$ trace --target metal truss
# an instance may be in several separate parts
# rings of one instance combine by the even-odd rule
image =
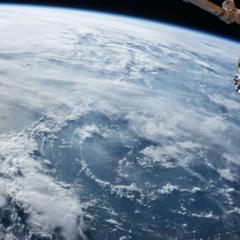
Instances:
[[[229,24],[231,23],[235,23],[240,24],[240,9],[237,8],[234,0],[225,0],[222,4],[222,6],[220,6],[208,0],[183,0],[183,1],[192,3],[193,4],[207,11],[214,15],[215,15],[225,22]]]

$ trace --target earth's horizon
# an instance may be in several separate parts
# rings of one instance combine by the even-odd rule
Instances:
[[[10,4],[0,4],[0,208],[0,240],[108,240],[223,239],[240,239],[240,147],[240,96],[234,91],[233,82],[237,60],[240,54],[240,46],[238,42],[194,30],[149,20],[94,11],[54,7]]]
[[[219,33],[217,33],[201,29],[202,28],[196,28],[189,26],[185,25],[181,25],[181,23],[175,23],[170,21],[166,21],[163,19],[158,19],[145,17],[143,16],[127,14],[104,10],[100,10],[82,7],[76,7],[56,5],[52,5],[35,3],[31,4],[27,3],[6,3],[2,2],[1,4],[0,2],[0,7],[15,7],[28,8],[43,9],[57,11],[74,12],[79,14],[80,13],[88,13],[92,15],[95,14],[101,16],[117,17],[123,20],[138,21],[150,25],[148,24],[157,25],[165,25],[171,28],[175,28],[182,29],[186,31],[189,31],[205,35],[209,35],[210,37],[219,38],[223,39],[223,40],[232,42],[236,44],[240,44],[236,38],[232,37]]]

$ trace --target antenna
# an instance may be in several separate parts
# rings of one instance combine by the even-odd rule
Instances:
[[[222,4],[222,6],[220,6],[208,0],[183,0],[183,1],[192,3],[193,4],[214,15],[218,17],[225,22],[229,24],[231,23],[235,23],[240,24],[240,9],[237,8],[234,0],[225,0]]]

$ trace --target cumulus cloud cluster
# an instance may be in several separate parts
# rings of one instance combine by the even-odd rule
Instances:
[[[24,238],[27,238],[34,233],[40,236],[52,236],[59,228],[59,233],[66,239],[76,239],[80,237],[84,237],[83,232],[83,227],[82,216],[83,218],[82,208],[77,195],[68,186],[58,182],[46,173],[42,164],[39,159],[35,159],[33,155],[38,149],[36,142],[28,136],[23,133],[14,135],[2,135],[0,138],[0,154],[1,158],[0,167],[0,199],[1,209],[8,208],[13,212],[16,207],[22,211],[26,217],[25,221],[29,226],[29,231]],[[18,221],[24,216],[16,212],[17,216],[13,214],[9,215],[11,227],[5,229],[6,235],[17,227]],[[4,224],[4,218],[1,223]],[[22,225],[25,219],[22,219]]]

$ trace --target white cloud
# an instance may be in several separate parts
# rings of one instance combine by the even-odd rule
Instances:
[[[45,174],[40,161],[33,158],[31,154],[37,147],[36,143],[30,137],[23,133],[16,135],[0,135],[0,154],[5,158],[0,163],[0,172],[4,178],[0,178],[1,205],[4,205],[4,201],[10,197],[14,203],[18,205],[28,216],[27,220],[32,232],[34,232],[45,235],[51,235],[54,230],[58,227],[62,229],[62,234],[70,240],[74,240],[78,236],[83,236],[83,224],[82,219],[83,215],[81,203],[79,202],[78,197],[70,188],[52,178],[51,176]]]
[[[167,184],[162,187],[162,188],[158,190],[159,193],[164,194],[169,194],[176,190],[179,190],[179,187],[171,184],[169,183],[167,183]]]
[[[218,94],[210,94],[212,95],[208,95],[208,96],[212,102],[216,103],[217,105],[226,107],[227,110],[232,111],[240,111],[240,105],[238,101],[228,98]]]
[[[225,159],[226,159],[228,163],[233,163],[239,165],[240,165],[240,155],[228,153],[224,153],[223,155]]]
[[[230,168],[225,168],[227,169],[218,169],[218,172],[222,178],[223,178],[230,181],[234,181],[236,180],[236,176],[232,171]]]
[[[190,141],[185,141],[181,142],[168,142],[161,145],[163,146],[155,146],[157,147],[151,146],[146,148],[141,151],[141,153],[145,155],[145,157],[139,159],[139,161],[142,166],[149,167],[154,167],[154,164],[160,164],[164,167],[169,168],[173,168],[178,166],[179,165],[186,166],[188,162],[193,160],[196,155],[200,153],[195,153],[198,152],[200,148],[201,150],[201,145],[194,143]]]
[[[74,134],[78,136],[80,140],[80,143],[83,143],[86,139],[91,137],[93,133],[99,133],[99,130],[97,126],[92,124],[93,125],[86,125],[80,128],[77,128],[74,132]]]

